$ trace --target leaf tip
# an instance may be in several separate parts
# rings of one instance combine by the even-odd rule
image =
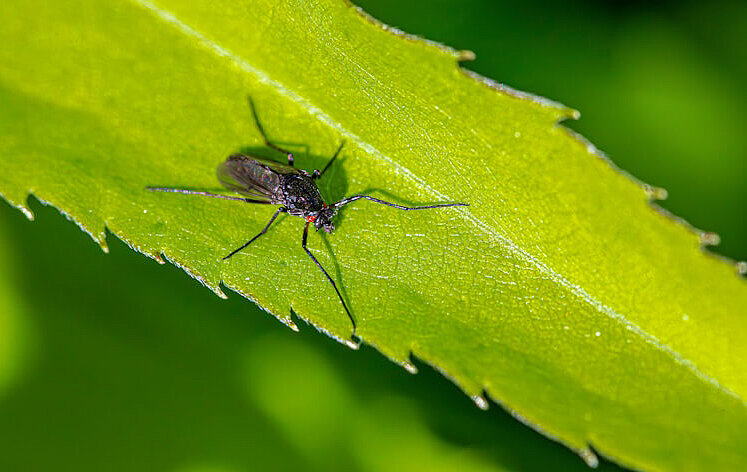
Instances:
[[[704,247],[707,246],[716,246],[720,244],[720,237],[717,233],[713,232],[701,232],[698,234],[700,245]]]
[[[413,364],[409,362],[406,362],[402,364],[403,368],[409,373],[414,375],[418,373],[418,371],[417,367]]]
[[[642,186],[644,191],[649,199],[650,200],[657,200],[659,201],[668,199],[668,193],[666,189],[660,187],[656,187],[645,183]]]
[[[395,363],[396,363],[402,367],[409,373],[414,375],[418,373],[418,370],[416,366],[411,362],[407,360],[401,361],[393,359]]]
[[[34,221],[35,217],[32,211],[27,207],[23,205],[16,206],[16,208],[20,211],[26,216],[29,221]]]
[[[488,402],[484,396],[480,394],[476,394],[478,395],[472,395],[471,397],[472,401],[476,404],[476,406],[482,410],[488,410],[489,406]]]
[[[461,50],[457,52],[457,60],[460,62],[468,61],[472,61],[476,59],[476,55],[473,51],[469,50]]]
[[[102,230],[99,234],[95,235],[91,232],[89,234],[92,238],[99,246],[103,253],[108,254],[110,253],[110,249],[109,249],[106,237],[106,232]],[[83,231],[88,233],[79,222],[78,224],[83,230]]]
[[[309,325],[315,328],[317,331],[354,350],[358,350],[360,346],[360,341],[350,339],[346,339],[332,332],[326,328],[322,326],[315,323],[311,320],[302,316],[291,307],[291,313],[296,315],[300,319],[304,321]],[[286,322],[282,318],[281,321]]]
[[[203,277],[197,276],[190,272],[185,270],[190,276],[197,280],[203,285],[212,291],[217,296],[222,299],[226,299],[228,298],[218,285],[214,285],[210,283]]]
[[[586,448],[578,450],[580,456],[586,463],[590,468],[597,468],[599,464],[599,460],[597,455],[590,447],[586,447]]]
[[[278,317],[279,321],[280,321],[292,330],[296,332],[300,331],[298,327],[294,321],[289,317],[290,318],[282,318]]]
[[[10,205],[18,210],[24,214],[29,221],[34,221],[35,217],[32,211],[26,202],[20,201],[18,203],[2,193],[0,193],[0,197],[10,204]],[[28,200],[28,194],[27,197]]]
[[[209,289],[219,297],[223,299],[227,299],[227,297],[220,287],[220,281],[208,280],[206,277],[199,275],[191,269],[188,265],[177,260],[174,256],[170,256],[162,251],[160,257],[182,270],[201,284]],[[135,250],[142,253],[143,251],[136,247],[133,247],[127,240],[121,239],[129,246]]]

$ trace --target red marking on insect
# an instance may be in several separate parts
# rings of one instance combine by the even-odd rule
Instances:
[[[307,216],[306,219],[307,222],[311,223],[315,222],[316,218],[316,215],[310,215],[312,216]]]

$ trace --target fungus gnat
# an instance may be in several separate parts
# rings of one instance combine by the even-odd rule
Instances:
[[[255,236],[222,259],[227,260],[248,246],[265,233],[281,212],[304,218],[306,222],[302,238],[302,248],[327,278],[336,292],[352,324],[354,334],[356,329],[356,323],[334,281],[307,247],[308,228],[312,223],[317,231],[321,229],[330,234],[334,229],[332,220],[340,207],[361,199],[367,200],[406,211],[461,206],[469,206],[465,203],[446,203],[424,206],[408,207],[361,194],[351,196],[331,204],[325,202],[315,182],[330,168],[342,149],[344,140],[340,145],[334,155],[321,171],[315,169],[310,175],[307,171],[294,168],[294,157],[291,152],[272,143],[268,138],[258,118],[251,96],[249,102],[256,125],[267,146],[287,156],[287,165],[250,154],[233,154],[217,167],[217,177],[225,188],[246,196],[242,197],[176,188],[147,186],[147,190],[204,196],[255,204],[280,205],[264,228]]]

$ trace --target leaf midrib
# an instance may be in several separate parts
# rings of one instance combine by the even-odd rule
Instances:
[[[438,199],[450,201],[454,199],[436,190],[408,168],[393,160],[352,132],[345,128],[307,100],[243,59],[177,18],[174,14],[159,7],[149,0],[129,0],[150,11],[163,21],[170,24],[182,33],[197,40],[204,47],[219,56],[229,59],[235,66],[256,77],[258,81],[275,89],[284,96],[300,105],[320,121],[355,143],[374,158],[394,168],[404,177]],[[710,384],[718,390],[738,400],[746,407],[747,402],[734,392],[703,372],[691,361],[682,357],[673,349],[610,307],[598,300],[581,287],[572,282],[508,238],[478,219],[465,207],[453,209],[494,242],[499,243],[523,262],[527,263],[549,277],[554,282],[585,302],[597,311],[622,324],[648,344],[668,355],[675,363],[688,369],[699,379]],[[478,76],[473,71],[467,76],[480,81],[488,80]],[[528,99],[544,101],[529,94],[521,94]],[[573,139],[579,139],[572,133],[568,136]]]

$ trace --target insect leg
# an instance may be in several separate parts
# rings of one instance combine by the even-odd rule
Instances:
[[[201,191],[196,191],[176,188],[156,187],[147,186],[146,189],[156,192],[178,193],[192,195],[198,195],[229,200],[241,201],[249,203],[268,204],[270,203],[266,201],[254,200],[242,197],[230,196],[217,194]]]
[[[286,211],[286,207],[280,207],[274,214],[270,220],[264,228],[255,236],[250,240],[223,258],[224,261],[228,259],[251,244],[254,241],[261,236],[266,233],[266,232],[277,217],[280,213]]]
[[[343,140],[334,155],[326,165],[322,171],[315,171],[312,177],[314,179],[320,178],[330,167],[334,161],[335,161],[343,147],[345,143],[345,141]]]
[[[411,207],[400,205],[365,195],[355,195],[339,201],[332,205],[332,206],[337,208],[353,202],[360,199],[364,199],[399,209],[404,210],[416,210],[462,206],[470,206],[466,203],[445,203],[432,205]]]
[[[292,167],[294,164],[294,158],[293,154],[289,151],[278,146],[272,143],[268,138],[259,120],[253,100],[251,96],[248,96],[248,100],[256,125],[262,136],[266,145],[286,155],[288,160],[288,165]]]
[[[307,240],[309,225],[309,223],[306,223],[303,234],[302,243],[302,247],[313,261],[319,268],[327,278],[335,290],[352,324],[353,328],[353,333],[355,333],[356,328],[356,324],[354,319],[351,314],[343,298],[334,281],[331,277],[314,256],[307,247]]]

